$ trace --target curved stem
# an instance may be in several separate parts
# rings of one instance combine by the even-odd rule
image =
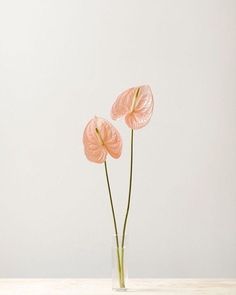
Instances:
[[[125,219],[123,227],[122,240],[122,246],[121,244],[122,250],[124,246],[125,236],[126,229],[129,212],[130,206],[131,195],[132,185],[133,164],[133,129],[131,129],[131,148],[130,153],[131,151],[130,168],[130,172],[129,187],[128,198],[128,202],[126,212]]]
[[[108,173],[107,164],[105,160],[104,164],[106,177],[108,188],[110,201],[112,212],[114,226],[115,232],[116,243],[117,249],[118,268],[119,276],[119,280],[121,288],[124,287],[123,279],[121,274],[122,272],[121,267],[120,250],[119,252],[120,247],[119,246],[119,242],[117,226],[116,220],[114,207],[112,197],[110,183]]]
[[[129,188],[128,197],[128,201],[125,218],[123,228],[122,238],[121,251],[121,272],[123,280],[124,281],[125,281],[124,264],[124,249],[125,235],[127,223],[129,213],[131,196],[132,185],[133,167],[133,133],[134,133],[132,128],[131,131],[131,146],[130,155],[131,155],[130,162],[130,171]]]

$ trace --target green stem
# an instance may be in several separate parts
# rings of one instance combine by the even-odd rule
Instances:
[[[130,172],[129,185],[128,200],[126,212],[123,228],[122,238],[121,251],[121,271],[123,279],[124,281],[124,249],[125,235],[127,223],[129,213],[131,196],[132,186],[133,168],[133,143],[134,131],[135,130],[131,129],[131,139],[130,156],[131,154],[130,163]]]
[[[121,262],[120,253],[119,248],[120,250],[119,244],[118,233],[116,220],[115,216],[115,212],[113,203],[111,190],[109,178],[108,173],[107,165],[106,161],[104,162],[106,177],[106,179],[108,187],[110,201],[112,212],[114,226],[115,232],[116,243],[117,251],[118,267],[119,279],[120,287],[123,288],[124,286],[123,280],[123,276],[120,274],[122,273],[121,266]]]

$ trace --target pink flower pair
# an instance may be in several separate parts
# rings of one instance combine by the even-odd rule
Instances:
[[[122,139],[118,130],[108,121],[99,117],[95,117],[89,121],[89,122],[85,128],[83,138],[85,154],[88,160],[97,163],[105,163],[108,154],[114,158],[119,158],[122,151]],[[113,120],[115,120],[121,117],[125,117],[125,121],[129,128],[133,129],[133,130],[142,128],[148,123],[152,115],[154,102],[153,101],[153,97],[150,86],[145,85],[144,86],[134,87],[127,90],[120,94],[113,105],[111,111],[111,116]]]
[[[115,232],[118,268],[117,268],[119,280],[119,286],[121,289],[125,289],[126,283],[125,276],[126,270],[124,266],[124,248],[126,228],[130,205],[132,186],[133,156],[133,133],[135,129],[139,129],[145,126],[149,121],[152,115],[153,109],[153,96],[150,87],[145,85],[145,86],[134,87],[127,90],[119,95],[112,107],[111,114],[112,119],[116,120],[121,117],[124,117],[126,123],[131,130],[130,152],[130,168],[129,185],[127,206],[123,226],[121,240],[118,236],[118,231],[115,210],[113,205],[113,201],[106,160],[108,154],[114,158],[119,158],[122,151],[122,140],[119,132],[110,122],[102,118],[96,117],[89,121],[84,132],[83,139],[85,154],[89,161],[100,163],[104,163],[105,172],[113,218],[114,228]]]

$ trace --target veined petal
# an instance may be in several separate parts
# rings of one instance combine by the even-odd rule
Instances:
[[[139,129],[145,126],[149,121],[152,115],[154,102],[152,93],[151,88],[147,85],[142,85],[144,86],[134,87],[129,89],[125,91],[120,95],[119,95],[117,99],[113,105],[111,113],[113,119],[116,119],[120,117],[125,116],[125,121],[128,126],[132,129]]]
[[[129,113],[131,109],[132,105],[132,101],[135,94],[135,92],[136,88],[130,88],[119,95],[112,107],[111,114],[112,119],[115,120]]]
[[[90,120],[85,129],[83,139],[85,154],[88,159],[93,162],[99,163],[103,163],[106,159],[108,153],[115,158],[119,158],[121,154],[122,146],[122,141],[120,135],[118,131],[111,123],[106,120],[102,118],[95,117],[94,119]]]
[[[104,146],[99,140],[99,138],[96,131],[96,123],[95,119],[91,119],[93,120],[90,120],[85,128],[83,137],[84,151],[87,158],[89,160],[93,162],[99,163],[103,163],[106,159],[107,153],[107,151]]]
[[[104,145],[108,153],[114,158],[119,158],[121,154],[122,148],[122,140],[119,132],[118,131],[109,121],[99,118],[97,122],[98,128],[101,135],[101,137],[104,143]]]
[[[145,86],[140,86],[138,95],[136,99],[134,108],[133,108],[132,112],[131,112],[125,116],[125,120],[128,126],[133,129],[139,129],[147,125],[151,118],[153,111],[154,104],[153,97],[150,86],[145,85]]]

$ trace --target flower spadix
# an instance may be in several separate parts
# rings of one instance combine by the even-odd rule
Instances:
[[[97,163],[104,163],[106,160],[108,154],[114,158],[119,158],[121,154],[122,148],[122,140],[120,134],[116,128],[108,121],[102,118],[96,116],[89,121],[85,128],[83,136],[83,141],[85,154],[88,160]]]
[[[124,116],[126,124],[132,129],[139,129],[145,126],[149,121],[152,115],[154,102],[153,101],[153,97],[151,89],[148,85],[142,85],[144,86],[134,87],[129,89],[121,93],[116,100],[112,107],[111,114],[112,119],[116,120],[117,119]]]

